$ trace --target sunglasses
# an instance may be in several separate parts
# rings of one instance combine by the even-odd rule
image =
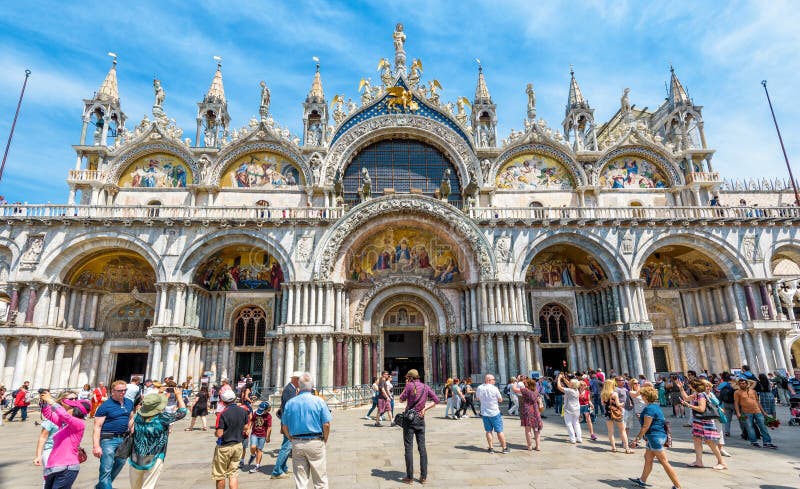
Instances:
[[[113,391],[115,392],[122,393],[126,392],[126,389],[114,389]]]

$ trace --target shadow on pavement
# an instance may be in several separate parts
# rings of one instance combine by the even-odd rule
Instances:
[[[378,469],[373,468],[371,472],[372,476],[384,479],[388,481],[400,481],[406,475],[404,472],[395,470],[389,470],[389,471]]]

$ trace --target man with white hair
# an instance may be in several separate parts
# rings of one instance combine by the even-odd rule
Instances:
[[[292,449],[292,443],[285,434],[270,478],[273,479],[281,479],[289,477],[288,463],[288,459]],[[284,423],[283,418],[283,409],[289,401],[299,393],[299,379],[303,372],[295,371],[291,375],[290,381],[283,389],[281,397],[281,406],[276,413],[282,424]]]
[[[330,430],[331,415],[326,403],[319,397],[313,395],[314,380],[310,372],[304,372],[299,377],[299,394],[291,399],[283,406],[282,423],[282,432],[292,442],[292,461],[295,478],[296,487],[304,489],[309,487],[309,481],[314,488],[328,488],[326,465],[326,445]]]

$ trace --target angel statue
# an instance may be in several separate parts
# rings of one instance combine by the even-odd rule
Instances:
[[[439,95],[436,91],[437,89],[441,90],[442,86],[438,80],[435,79],[430,81],[429,86],[429,92],[428,99],[431,103],[435,105],[439,105],[440,99]]]
[[[387,58],[382,58],[378,64],[378,70],[382,83],[387,87],[391,85],[393,81],[393,77],[390,64]]]
[[[527,83],[526,93],[528,97],[528,102],[527,111],[528,119],[534,119],[536,115],[536,97],[534,89],[532,83]]]
[[[458,98],[456,103],[457,107],[457,112],[455,116],[458,123],[464,126],[468,125],[467,124],[467,117],[466,113],[464,109],[465,105],[471,108],[471,104],[467,98],[463,96]]]
[[[343,184],[341,178],[335,178],[333,186],[333,190],[335,201],[337,207],[344,207],[344,191]]]
[[[347,115],[343,109],[344,103],[343,96],[336,94],[333,99],[331,105],[333,109],[333,116],[335,123],[337,126],[343,122]]]
[[[347,102],[347,113],[349,114],[353,114],[357,109],[357,104],[354,102],[349,98]]]
[[[421,60],[416,58],[412,61],[410,73],[408,79],[409,84],[411,88],[415,88],[418,84],[420,80],[421,73],[423,72],[423,68]]]
[[[451,192],[450,178],[451,172],[449,168],[444,170],[444,171],[441,183],[439,189],[440,198],[445,201],[447,201]]]
[[[270,102],[271,94],[269,89],[266,85],[264,81],[260,81],[261,93],[261,99],[260,103],[259,112],[262,120],[267,119]]]
[[[362,167],[362,176],[361,174],[362,185],[359,191],[360,197],[362,202],[365,201],[370,200],[371,196],[371,186],[372,184],[370,176],[366,167]]]
[[[371,78],[362,78],[360,82],[358,91],[361,92],[363,91],[361,98],[362,105],[366,105],[372,100],[372,95]]]

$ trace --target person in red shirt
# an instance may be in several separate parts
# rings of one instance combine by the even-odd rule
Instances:
[[[93,391],[91,400],[92,402],[92,406],[90,414],[90,418],[93,418],[97,409],[98,409],[100,405],[108,399],[108,395],[107,390],[103,382],[100,382],[97,387]]]
[[[251,465],[255,459],[256,465],[249,470],[249,473],[257,473],[260,469],[264,446],[270,441],[272,428],[272,417],[270,413],[270,403],[267,401],[262,401],[251,417],[251,430],[249,438],[250,450],[250,456],[248,465]]]
[[[27,397],[29,389],[29,381],[25,381],[22,386],[18,389],[14,399],[14,406],[9,412],[3,415],[4,420],[8,415],[8,421],[12,422],[17,412],[21,411],[21,421],[23,422],[27,420],[27,408],[29,404]]]

